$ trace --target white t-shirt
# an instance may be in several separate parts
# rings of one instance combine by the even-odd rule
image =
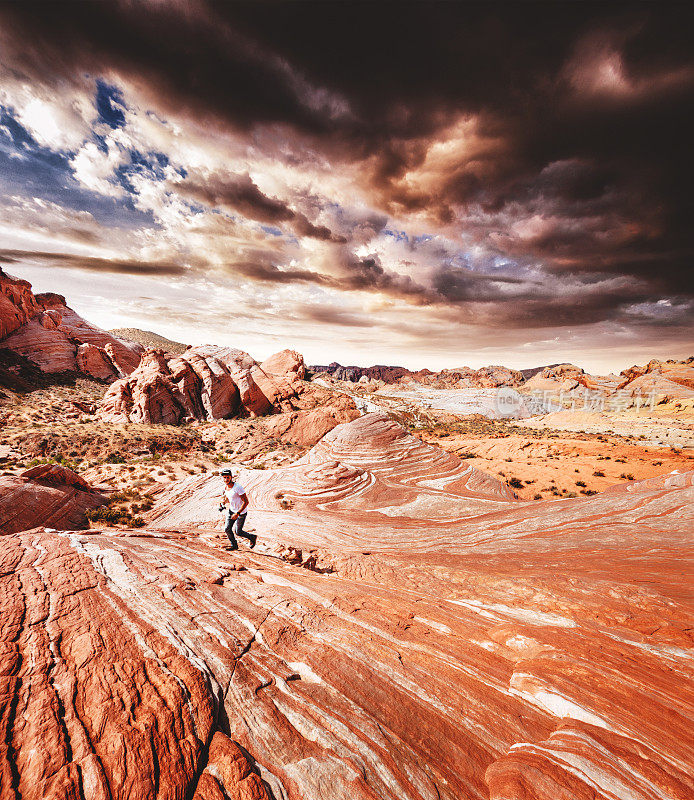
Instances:
[[[239,511],[243,506],[243,502],[240,496],[245,495],[245,489],[239,482],[235,482],[233,486],[224,490],[224,494],[227,498],[229,503],[229,508],[235,513]]]

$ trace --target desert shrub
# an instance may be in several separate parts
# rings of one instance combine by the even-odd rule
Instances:
[[[631,481],[635,480],[635,476],[632,474],[621,473],[620,476],[621,479],[625,479],[626,480]]]
[[[511,477],[508,481],[509,486],[513,488],[519,488],[517,489],[523,488],[523,481],[515,477]]]
[[[605,477],[605,473],[604,472],[600,470],[596,470],[593,474],[594,477]]]
[[[469,459],[476,458],[477,454],[476,453],[468,452],[457,453],[461,459]]]
[[[116,464],[125,464],[125,458],[121,454],[117,453],[109,453],[105,459],[105,463]]]
[[[588,496],[591,496],[597,494],[596,490],[587,489],[583,489],[582,491],[581,489],[581,494]]]
[[[534,500],[538,500],[542,499],[542,494],[540,493],[536,493],[533,498]]]
[[[586,487],[586,483],[584,481],[580,480],[575,482],[575,485],[581,487]]]
[[[626,459],[622,458],[617,458],[614,460],[618,463],[626,463]]]

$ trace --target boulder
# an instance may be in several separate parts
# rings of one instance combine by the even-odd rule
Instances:
[[[306,367],[302,355],[295,350],[285,349],[271,356],[261,363],[260,367],[266,373],[273,375],[296,375],[299,379],[304,379],[306,374]]]
[[[77,347],[76,356],[76,360],[77,368],[82,372],[94,378],[102,380],[112,380],[116,378],[117,374],[111,361],[105,350],[92,344],[82,344]]]

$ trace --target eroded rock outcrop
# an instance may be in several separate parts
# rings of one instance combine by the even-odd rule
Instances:
[[[0,533],[8,534],[33,528],[41,525],[64,530],[84,527],[86,522],[85,512],[106,503],[105,497],[93,488],[80,476],[68,468],[52,464],[38,465],[24,472],[20,476],[10,475],[0,475]]]
[[[308,391],[301,378],[305,371],[302,357],[293,351],[284,351],[268,359],[270,366],[267,371],[246,353],[233,348],[206,345],[188,349],[179,356],[167,359],[163,351],[151,348],[146,350],[138,367],[131,375],[114,383],[105,394],[98,413],[103,422],[138,422],[176,424],[186,421],[223,419],[240,413],[258,416],[277,410],[287,411],[303,408],[298,396]]]
[[[30,360],[45,373],[80,372],[100,380],[110,381],[133,371],[138,365],[143,348],[139,345],[121,340],[85,321],[66,305],[65,298],[60,295],[48,293],[34,295],[28,282],[12,278],[0,270],[0,346]]]
[[[652,392],[658,395],[668,395],[676,397],[694,397],[694,357],[681,361],[661,361],[654,359],[644,366],[634,366],[625,370],[620,373],[622,380],[619,387],[634,394],[647,394]]]

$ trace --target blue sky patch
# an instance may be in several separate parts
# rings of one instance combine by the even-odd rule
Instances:
[[[122,93],[118,87],[110,85],[101,79],[97,79],[96,104],[99,120],[114,128],[122,127],[125,123],[125,118],[124,109],[126,108]]]

